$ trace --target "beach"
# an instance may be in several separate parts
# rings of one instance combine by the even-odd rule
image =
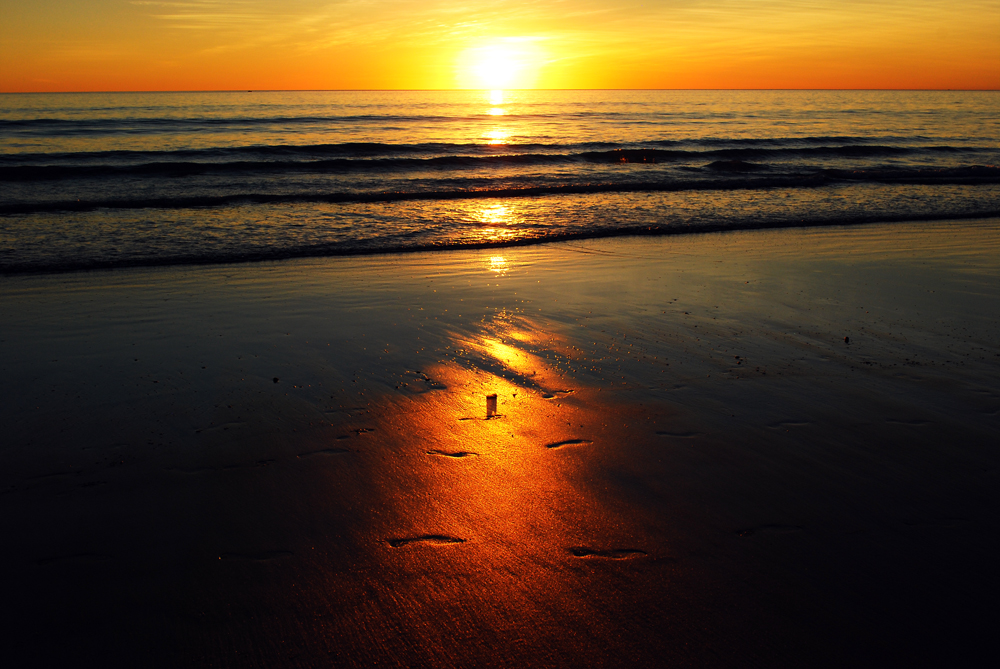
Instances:
[[[564,241],[532,246],[4,276],[1,294],[4,450],[0,451],[0,490],[8,640],[19,667],[91,662],[107,666],[754,666],[947,664],[972,666],[998,654],[990,643],[1000,500],[1000,218]],[[486,396],[497,394],[498,415],[487,418]]]

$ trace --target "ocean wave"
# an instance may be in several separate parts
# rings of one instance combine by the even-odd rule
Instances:
[[[304,161],[328,158],[379,158],[417,155],[431,157],[494,155],[516,152],[527,153],[550,153],[561,154],[592,150],[613,150],[622,146],[611,142],[557,143],[529,143],[496,145],[480,143],[456,143],[434,142],[408,144],[368,142],[336,143],[295,145],[257,145],[152,151],[130,150],[28,153],[13,153],[0,156],[0,166],[64,163],[74,165],[100,164],[104,161],[110,164],[140,164],[144,162],[172,162],[176,161],[217,162],[254,159],[271,160],[281,158]]]
[[[912,168],[822,169],[803,174],[781,175],[752,175],[764,167],[740,161],[714,162],[706,166],[706,177],[692,179],[627,180],[597,183],[555,183],[544,185],[477,187],[442,190],[345,191],[325,192],[310,190],[303,192],[244,192],[219,195],[197,195],[150,197],[116,197],[88,199],[0,203],[0,215],[51,212],[91,211],[98,209],[173,209],[215,207],[243,204],[392,202],[419,200],[444,200],[535,197],[540,195],[696,191],[714,190],[719,191],[783,188],[816,188],[843,182],[928,185],[941,184],[983,185],[1000,183],[1000,167],[991,165],[975,165],[950,168]]]
[[[724,222],[605,227],[585,227],[574,230],[561,230],[518,238],[480,241],[461,241],[372,243],[359,239],[348,243],[291,245],[279,248],[248,249],[234,248],[229,250],[205,252],[162,253],[147,256],[54,258],[39,260],[21,260],[10,258],[0,248],[0,275],[12,275],[185,265],[210,265],[288,260],[306,258],[338,257],[519,247],[570,241],[631,236],[660,236],[804,227],[846,226],[879,223],[1000,218],[1000,209],[983,209],[976,211],[956,211],[895,214],[884,212],[873,212],[865,214],[801,217],[793,216],[757,216]]]
[[[43,136],[53,135],[68,136],[130,132],[193,132],[235,128],[247,128],[258,131],[269,126],[280,128],[294,128],[317,125],[327,127],[399,124],[422,125],[440,123],[450,124],[495,119],[485,107],[482,112],[470,114],[399,114],[393,113],[260,116],[217,116],[195,117],[163,116],[111,116],[100,118],[73,118],[59,117],[12,119],[0,119],[0,135]],[[582,110],[554,112],[522,112],[510,116],[522,121],[543,121],[553,119],[569,119],[573,120],[598,119],[661,122],[666,119],[684,119],[692,115],[681,113],[666,114],[662,113],[638,114],[626,112]]]
[[[552,151],[545,147],[507,147],[501,152],[495,149],[488,154],[479,148],[469,147],[468,151],[439,155],[439,145],[410,145],[402,146],[358,144],[323,147],[274,147],[235,151],[217,150],[195,154],[191,152],[157,155],[176,159],[145,162],[124,162],[125,156],[106,154],[85,159],[77,156],[72,164],[61,164],[62,156],[50,157],[47,164],[31,164],[23,158],[0,160],[0,181],[25,182],[81,178],[120,177],[174,177],[207,174],[274,174],[298,172],[406,171],[442,168],[456,169],[513,166],[537,166],[560,163],[623,164],[703,164],[714,165],[780,162],[798,159],[797,170],[823,169],[822,165],[811,166],[803,161],[810,158],[865,159],[910,156],[921,152],[976,153],[977,149],[960,149],[953,147],[931,147],[920,149],[879,145],[844,145],[840,146],[760,148],[756,147],[701,150],[618,148],[565,153]],[[256,154],[257,160],[226,160],[241,155]],[[179,159],[188,156],[202,158],[198,160]],[[104,157],[105,162],[93,161]]]
[[[334,114],[195,116],[106,115],[81,118],[51,116],[45,117],[0,119],[0,134],[7,132],[49,134],[53,132],[106,133],[126,129],[195,131],[215,128],[276,126],[283,127],[306,125],[337,125],[367,123],[412,123],[459,122],[496,119],[489,111],[490,106],[483,105],[481,112],[463,114],[421,113],[352,113]],[[700,121],[731,118],[730,114],[706,114],[702,111],[672,111],[660,110],[647,112],[627,111],[614,111],[607,109],[575,109],[563,108],[559,111],[531,111],[531,105],[519,105],[521,111],[510,113],[507,117],[528,121],[551,119],[602,119],[660,123],[694,118]],[[807,141],[840,140],[841,136],[828,135],[802,138]],[[712,138],[721,143],[738,142],[742,139]],[[847,140],[870,141],[870,137],[846,137]]]
[[[502,154],[545,154],[615,162],[624,157],[645,156],[646,161],[682,159],[688,156],[713,156],[734,158],[775,155],[826,155],[852,157],[930,153],[1000,153],[1000,147],[991,146],[923,144],[910,138],[893,143],[895,138],[879,138],[880,144],[849,137],[790,138],[661,140],[632,144],[598,141],[566,143],[546,143],[532,142],[503,144],[430,142],[413,144],[358,142],[293,145],[257,145],[152,151],[130,150],[64,152],[27,152],[0,154],[0,165],[12,166],[62,163],[85,165],[110,161],[110,164],[138,164],[144,162],[172,162],[176,161],[223,162],[234,160],[286,158],[296,160],[335,158],[361,159],[406,156],[440,157],[492,156]]]
[[[0,113],[0,272],[165,264],[226,262],[302,256],[425,250],[630,234],[670,234],[713,230],[989,215],[1000,208],[1000,159],[994,93],[764,93],[536,92],[513,94],[499,116],[479,94],[261,93],[257,94],[8,96]]]
[[[442,115],[382,114],[357,114],[353,115],[328,115],[216,117],[146,117],[140,116],[75,119],[71,118],[0,119],[0,133],[9,129],[20,131],[36,129],[47,133],[53,130],[60,132],[117,131],[130,127],[148,129],[173,128],[194,130],[211,127],[254,126],[268,125],[285,126],[301,124],[318,124],[355,123],[368,120],[383,122],[419,121],[423,122],[464,120],[460,117]]]

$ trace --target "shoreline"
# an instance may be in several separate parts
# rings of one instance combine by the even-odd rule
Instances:
[[[273,666],[464,664],[787,666],[978,660],[990,656],[988,605],[1000,593],[995,576],[1000,380],[1000,220],[760,230],[461,251],[9,277],[3,297],[3,415],[10,446],[0,454],[2,530],[15,549],[2,557],[11,606],[22,613],[12,632],[14,653],[27,666],[89,655],[109,664]],[[500,418],[485,420],[484,397],[498,393]]]
[[[678,225],[642,226],[552,235],[542,238],[524,238],[508,240],[480,242],[464,242],[448,246],[428,245],[401,246],[381,248],[318,249],[304,249],[294,252],[285,251],[267,254],[244,254],[230,258],[200,258],[185,256],[159,259],[152,262],[141,262],[136,260],[96,262],[87,264],[31,266],[11,269],[0,266],[0,277],[9,277],[160,268],[191,268],[324,259],[490,250],[501,250],[578,241],[600,240],[624,238],[667,237],[723,233],[822,228],[849,228],[859,226],[920,223],[945,223],[961,221],[986,221],[1000,217],[1000,210],[947,215],[929,214],[925,219],[910,213],[898,216],[878,215],[845,222],[840,219],[813,219],[809,222],[801,221],[772,221],[743,226],[728,224],[699,224],[697,229]]]

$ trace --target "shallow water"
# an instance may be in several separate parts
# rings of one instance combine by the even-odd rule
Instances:
[[[456,92],[298,92],[0,95],[0,272],[13,272],[248,260],[524,243],[579,237],[986,216],[1000,214],[1000,97],[994,92],[753,91],[460,91]]]

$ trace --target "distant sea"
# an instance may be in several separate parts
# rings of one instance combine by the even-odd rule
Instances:
[[[1000,92],[762,91],[587,91],[249,92],[209,93],[0,94],[0,273],[14,273],[112,267],[206,263],[517,244],[629,234],[665,234],[772,227],[1000,216]]]

